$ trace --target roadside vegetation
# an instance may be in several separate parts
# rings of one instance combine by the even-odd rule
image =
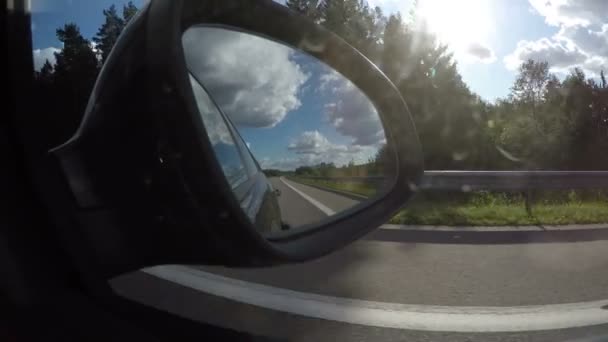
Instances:
[[[578,67],[561,74],[555,74],[551,65],[542,59],[522,61],[507,96],[491,102],[486,101],[473,92],[463,80],[449,47],[438,42],[432,33],[421,30],[415,10],[405,15],[387,15],[377,7],[368,6],[365,1],[351,0],[338,1],[288,0],[287,5],[338,34],[378,64],[399,90],[407,103],[416,126],[424,152],[426,170],[608,170],[608,83],[603,71],[591,75]],[[526,212],[525,197],[521,194],[491,193],[420,193],[390,222],[408,224],[456,225],[516,225],[589,223],[608,222],[608,188],[601,191],[575,191],[546,192],[533,194],[531,212]],[[363,166],[313,165],[299,168],[292,172],[301,177],[362,177],[381,174],[383,162],[381,153]],[[318,179],[311,182],[331,188],[365,194],[370,192],[364,186]]]
[[[575,224],[608,223],[608,194],[598,192],[595,196],[589,195],[584,199],[580,198],[579,192],[572,191],[560,193],[545,194],[536,198],[531,205],[531,213],[526,212],[524,195],[517,195],[501,193],[474,193],[463,199],[451,199],[445,195],[429,196],[423,193],[412,199],[408,205],[391,219],[389,223],[419,225],[481,226],[528,225],[554,225]]]
[[[526,211],[525,194],[481,191],[469,193],[453,192],[423,192],[416,195],[405,208],[398,213],[391,219],[389,223],[418,225],[479,226],[534,225],[554,225],[575,224],[608,223],[608,191],[547,191],[530,193],[531,199],[531,212]],[[339,182],[335,181],[292,176],[291,179],[304,184],[371,197],[376,193],[375,187],[368,184],[352,182]]]

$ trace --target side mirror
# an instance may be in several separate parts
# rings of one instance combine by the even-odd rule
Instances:
[[[51,152],[57,159],[73,195],[72,209],[80,231],[98,264],[110,275],[155,264],[180,263],[201,263],[234,266],[259,266],[303,261],[324,255],[349,243],[382,224],[411,197],[423,170],[421,149],[410,114],[398,90],[376,66],[340,38],[316,24],[271,1],[223,0],[210,1],[182,0],[151,0],[130,23],[111,53],[98,78],[81,127],[71,140]]]

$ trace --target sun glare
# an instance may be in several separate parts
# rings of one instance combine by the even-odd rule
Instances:
[[[427,26],[430,31],[436,34],[441,43],[448,44],[449,48],[455,52],[463,51],[469,48],[473,44],[487,44],[491,36],[493,27],[492,22],[492,15],[489,1],[485,0],[419,0],[416,12],[416,17],[422,20]]]

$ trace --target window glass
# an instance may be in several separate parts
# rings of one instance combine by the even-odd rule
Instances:
[[[237,130],[229,121],[228,123],[239,147],[239,149],[242,153],[242,157],[247,168],[248,175],[251,177],[255,175],[258,171],[258,166],[255,162],[249,149],[248,143],[244,142]]]
[[[213,103],[207,93],[194,78],[190,75],[190,81],[200,114],[204,124],[218,161],[221,166],[226,178],[233,189],[240,185],[248,179],[247,171],[232,135],[226,123],[218,109]]]

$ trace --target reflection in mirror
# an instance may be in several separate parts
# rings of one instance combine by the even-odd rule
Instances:
[[[310,227],[334,215],[358,206],[364,206],[388,188],[392,181],[388,176],[393,156],[387,150],[384,130],[374,105],[352,82],[319,60],[301,51],[259,36],[216,26],[193,26],[183,33],[182,41],[193,92],[210,141],[226,178],[242,208],[260,232],[272,232],[296,229],[301,226]]]

